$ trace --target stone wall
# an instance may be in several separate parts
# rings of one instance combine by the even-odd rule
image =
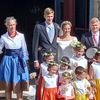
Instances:
[[[94,0],[94,16],[99,18],[100,20],[100,0]]]

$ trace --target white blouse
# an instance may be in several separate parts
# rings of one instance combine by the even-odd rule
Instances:
[[[43,76],[47,75],[48,73],[48,69],[47,71],[48,66],[46,62],[42,62],[44,63],[41,63],[40,68],[42,75]]]
[[[72,91],[74,91],[74,89],[72,85],[70,84],[66,84],[68,85],[60,85],[59,88],[59,94],[62,95],[68,96],[72,96]]]
[[[56,74],[52,76],[48,75],[47,75],[43,77],[45,82],[45,87],[48,88],[56,88],[57,86],[58,78],[58,74],[57,76]]]
[[[83,56],[79,58],[75,56],[74,56],[71,58],[70,59],[71,68],[74,72],[77,66],[81,66],[86,69],[87,69],[88,63],[87,59]],[[77,65],[76,67],[74,66]]]
[[[100,63],[93,62],[91,66],[93,67],[94,75],[94,79],[100,79]]]
[[[28,56],[29,56],[26,44],[24,36],[24,34],[17,32],[16,36],[12,38],[8,35],[8,32],[7,32],[1,36],[0,41],[0,51],[1,53],[4,46],[6,49],[17,49],[22,48],[23,52],[23,54],[26,60],[30,59],[29,58]]]
[[[73,84],[75,88],[79,95],[80,94],[81,95],[87,93],[88,91],[88,87],[90,87],[91,86],[88,80],[86,79],[82,79],[84,80],[76,80],[74,84],[73,82]]]

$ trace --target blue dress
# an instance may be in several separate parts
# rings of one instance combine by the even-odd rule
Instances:
[[[21,91],[28,90],[29,86],[29,74],[27,65],[25,55],[24,57],[23,50],[23,46],[22,48],[16,49],[10,49],[6,48],[5,53],[0,65],[0,90],[5,90],[7,91],[12,90],[16,93],[23,92]],[[20,37],[20,34],[19,35]]]

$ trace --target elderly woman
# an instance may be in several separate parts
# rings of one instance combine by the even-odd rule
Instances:
[[[72,25],[70,21],[63,21],[61,24],[61,30],[62,32],[61,37],[60,35],[57,39],[58,47],[58,61],[60,61],[60,60],[63,56],[67,56],[68,58],[72,57],[73,53],[72,52],[72,47],[69,45],[73,42],[78,40],[77,39],[75,36],[71,36],[71,29]]]
[[[17,100],[22,100],[22,94],[23,90],[27,90],[28,89],[29,81],[29,75],[26,61],[30,58],[28,58],[28,53],[26,44],[25,39],[23,34],[18,32],[16,29],[17,22],[15,18],[13,17],[7,17],[5,21],[5,25],[7,28],[7,32],[1,36],[0,41],[0,53],[1,53],[3,48],[5,47],[5,51],[4,56],[1,62],[0,67],[0,89],[5,89],[6,91],[6,100],[11,100],[11,91],[13,90],[17,95]]]

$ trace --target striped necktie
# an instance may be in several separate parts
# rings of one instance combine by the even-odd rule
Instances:
[[[97,34],[95,32],[93,35],[93,41],[95,46],[97,46],[97,37],[96,39]]]

